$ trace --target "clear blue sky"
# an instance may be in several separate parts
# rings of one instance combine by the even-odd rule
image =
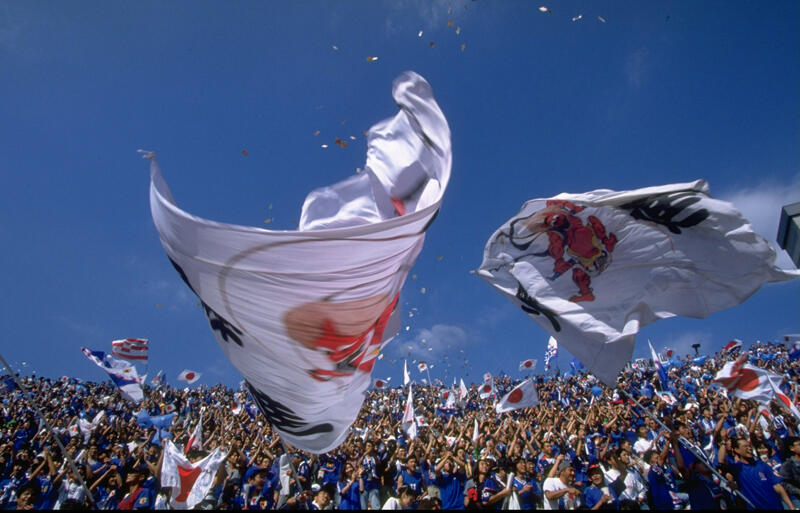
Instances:
[[[392,80],[404,70],[415,70],[429,81],[452,129],[454,161],[450,189],[401,298],[408,328],[388,347],[373,376],[401,379],[403,355],[433,362],[432,376],[475,378],[484,372],[515,371],[521,359],[543,357],[547,333],[469,271],[479,267],[486,239],[528,199],[601,188],[626,189],[706,178],[714,196],[734,201],[766,238],[775,240],[780,206],[800,199],[798,167],[800,132],[800,5],[797,1],[593,2],[395,0],[391,1],[293,2],[80,2],[0,1],[0,168],[4,190],[0,208],[0,315],[3,357],[49,377],[105,378],[79,351],[80,346],[109,351],[112,338],[145,337],[152,341],[150,374],[163,367],[171,383],[184,367],[204,373],[201,383],[237,384],[239,377],[217,346],[200,308],[166,259],[149,214],[148,163],[135,154],[138,148],[154,150],[180,207],[211,220],[293,230],[305,195],[313,188],[344,180],[365,162],[364,129],[397,112],[390,95]],[[734,337],[749,343],[800,331],[800,282],[765,286],[746,303],[703,320],[669,318],[642,330],[634,355],[645,356],[648,337],[658,349],[669,345],[685,353],[696,340],[710,353]],[[348,138],[347,149],[333,145],[334,137]]]

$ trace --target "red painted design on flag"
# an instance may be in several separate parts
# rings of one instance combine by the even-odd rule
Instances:
[[[491,389],[491,385],[486,384],[485,386],[484,384],[483,391],[486,393],[491,392],[492,388]]]
[[[202,470],[202,467],[188,468],[178,466],[178,470],[180,481],[180,492],[175,499],[176,502],[185,502]]]
[[[521,389],[517,388],[510,393],[507,400],[510,403],[517,403],[521,401],[524,395]]]
[[[195,373],[194,372],[190,372],[185,375],[185,378],[190,381],[194,379],[195,375]]]
[[[532,365],[532,361],[528,360],[524,362],[524,365],[525,367],[530,368]]]
[[[352,375],[357,369],[370,374],[377,359],[372,358],[365,362],[363,360],[370,352],[370,348],[380,345],[386,327],[399,299],[399,292],[390,304],[386,307],[377,320],[374,325],[358,336],[343,336],[336,333],[332,322],[328,319],[322,325],[323,335],[313,342],[318,347],[328,351],[328,359],[336,364],[337,370],[315,369],[309,372],[312,377],[320,381],[326,381],[332,378]],[[372,330],[372,337],[367,342],[367,336]]]

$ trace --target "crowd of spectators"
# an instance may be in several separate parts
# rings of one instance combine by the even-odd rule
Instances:
[[[691,356],[673,358],[668,365],[674,398],[657,393],[662,386],[652,366],[629,366],[620,374],[616,388],[601,386],[590,374],[581,372],[535,376],[540,405],[497,415],[493,404],[521,380],[505,375],[495,376],[496,397],[481,399],[475,385],[455,408],[445,408],[444,392],[459,393],[439,382],[414,386],[415,410],[421,421],[413,440],[403,431],[401,422],[408,388],[368,389],[361,412],[344,444],[322,455],[308,454],[286,445],[253,406],[246,392],[219,386],[181,389],[164,386],[146,389],[146,399],[138,405],[123,400],[113,384],[20,376],[20,380],[55,431],[51,434],[20,389],[3,391],[0,415],[0,509],[169,509],[170,490],[160,483],[165,439],[183,446],[202,415],[203,450],[188,450],[188,458],[196,462],[218,446],[228,453],[199,509],[721,509],[725,508],[792,509],[800,505],[800,443],[797,419],[775,401],[768,405],[732,398],[711,382],[726,358],[717,353],[700,364]],[[749,348],[755,364],[785,376],[780,389],[794,400],[800,365],[782,344],[759,343]],[[140,423],[142,410],[150,417],[176,413],[168,430]],[[54,440],[57,436],[77,464],[76,476]],[[716,471],[730,480],[720,480]]]

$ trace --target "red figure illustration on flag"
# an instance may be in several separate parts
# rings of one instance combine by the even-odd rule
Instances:
[[[310,376],[319,381],[327,381],[333,378],[351,375],[359,370],[370,374],[375,363],[388,322],[397,305],[400,294],[396,294],[390,302],[386,295],[359,300],[343,302],[321,301],[305,304],[292,309],[285,314],[284,321],[288,333],[291,338],[307,348],[325,353],[329,361],[335,365],[335,370],[317,368],[309,371]]]
[[[607,231],[603,223],[596,216],[588,215],[586,222],[577,215],[585,208],[566,200],[548,200],[544,208],[527,217],[514,220],[511,224],[510,242],[519,249],[526,249],[541,235],[547,235],[546,247],[533,253],[534,256],[549,256],[554,260],[553,275],[548,278],[551,282],[572,268],[572,279],[579,291],[569,299],[574,302],[595,300],[591,286],[591,277],[601,274],[611,262],[611,255],[617,242],[616,235]]]

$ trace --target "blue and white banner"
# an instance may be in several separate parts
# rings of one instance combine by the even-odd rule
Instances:
[[[121,392],[122,396],[128,400],[139,403],[144,397],[138,374],[135,367],[128,362],[117,360],[101,351],[92,351],[86,348],[81,348],[81,350],[87,358],[105,371]]]

